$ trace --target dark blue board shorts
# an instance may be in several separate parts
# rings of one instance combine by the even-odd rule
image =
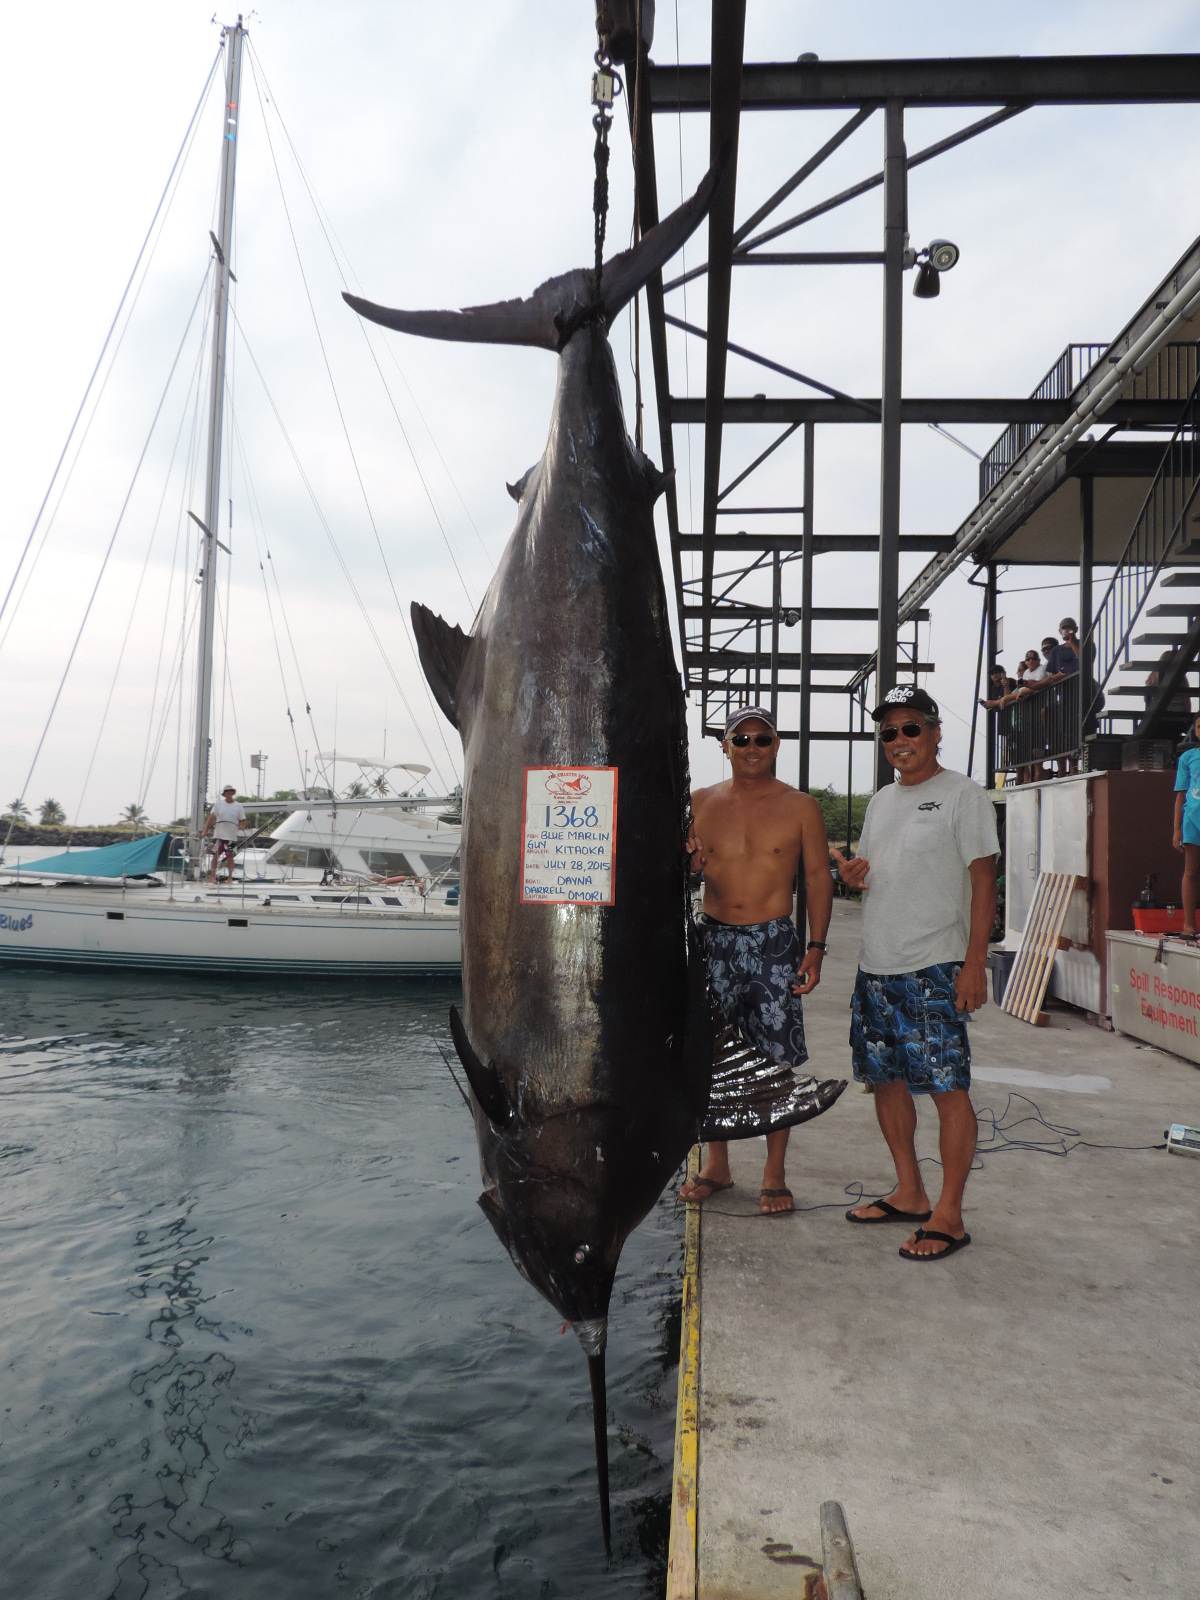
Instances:
[[[962,963],[943,963],[908,973],[880,975],[858,971],[851,1006],[850,1039],[854,1079],[870,1085],[905,1082],[913,1094],[938,1093],[970,1088],[970,1051],[966,1015],[955,1010],[955,980]]]
[[[773,1060],[797,1068],[807,1061],[801,997],[792,991],[802,954],[796,925],[789,916],[758,924],[730,925],[703,915],[697,922],[703,937],[711,990],[724,1021],[740,1028],[749,1043]]]

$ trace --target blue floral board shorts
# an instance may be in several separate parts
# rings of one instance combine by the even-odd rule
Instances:
[[[807,1061],[801,997],[791,991],[803,953],[795,924],[789,916],[751,925],[730,925],[705,916],[697,922],[704,941],[711,990],[724,1021],[741,1029],[748,1042],[774,1061],[798,1067]]]
[[[873,1085],[904,1081],[913,1094],[950,1092],[970,1088],[970,1049],[967,1031],[967,1014],[955,1010],[955,980],[962,963],[943,963],[908,973],[880,975],[858,971],[851,1007],[850,1039],[854,1080]]]

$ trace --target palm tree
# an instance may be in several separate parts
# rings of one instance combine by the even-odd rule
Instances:
[[[148,820],[143,808],[135,802],[129,804],[121,815],[120,821],[133,827],[136,834],[139,827]]]
[[[368,794],[366,784],[360,779],[355,779],[348,787],[346,791],[346,798],[351,799],[366,798]]]
[[[12,801],[5,814],[5,819],[10,821],[21,822],[29,820],[29,812],[22,796]]]
[[[43,826],[53,826],[65,823],[66,815],[64,810],[58,801],[52,798],[46,798],[39,808],[40,821]]]
[[[371,787],[377,796],[382,797],[388,793],[388,787],[385,774],[381,773],[371,780]]]

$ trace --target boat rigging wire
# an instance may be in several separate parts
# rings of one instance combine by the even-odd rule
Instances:
[[[297,238],[279,173],[273,145],[264,112],[264,129],[302,284],[345,441],[369,521],[380,555],[400,620],[403,634],[411,654],[451,770],[454,771],[454,761],[441,726],[441,718],[422,670],[407,618],[398,594],[345,416],[340,396],[335,382],[300,252]],[[427,752],[433,757],[419,724],[413,717],[414,726]],[[444,782],[439,772],[439,782]]]
[[[263,554],[265,548],[267,562],[272,560],[270,551],[237,415],[231,400],[230,409],[232,441],[238,452],[237,458],[245,485],[252,534],[284,696],[286,713],[293,742],[302,789],[307,787],[281,650]],[[311,730],[318,749],[320,745],[312,717],[311,710],[275,570],[272,561],[272,570],[275,580],[280,608]],[[231,469],[233,464],[233,453],[231,449]],[[263,537],[259,539],[260,525]]]
[[[154,728],[165,645],[170,621],[176,573],[180,572],[181,640],[185,626],[189,590],[186,575],[190,568],[187,536],[191,525],[186,513],[189,500],[193,497],[200,458],[200,424],[204,387],[200,367],[208,341],[211,301],[201,333],[197,368],[193,381],[192,419],[176,521],[176,532],[158,650],[147,725],[147,732],[138,784],[138,804],[145,805],[154,768],[149,755]],[[171,815],[178,816],[178,771]],[[163,719],[169,714],[173,690],[169,690],[163,709]],[[175,764],[178,770],[179,752],[177,747]],[[181,538],[183,545],[181,565]]]
[[[301,160],[256,52],[248,39],[247,45],[251,59],[251,70],[265,123],[264,96],[273,109],[343,288],[361,289],[361,283]],[[358,322],[414,466],[470,604],[476,604],[459,568],[449,535],[427,479],[378,361],[374,344],[368,334],[368,325],[361,317]],[[494,565],[495,558],[488,549],[395,353],[395,341],[384,338],[383,343],[484,554],[489,563]],[[282,190],[278,166],[275,174]]]
[[[433,753],[424,739],[411,704],[341,551],[331,526],[324,512],[255,355],[235,312],[234,320],[249,357],[315,512],[367,627],[410,718],[429,756],[439,783],[446,787],[446,781]]]
[[[160,417],[197,310],[200,306],[209,276],[208,263],[184,329],[118,516],[108,543],[95,581],[33,756],[20,796],[23,801],[27,792],[101,584]],[[16,824],[15,811],[0,849],[0,862]]]
[[[249,792],[236,709],[232,679],[228,658],[228,629],[226,623],[226,612],[222,612],[219,588],[215,591],[217,622],[221,632],[224,664],[224,678],[222,696],[222,728],[218,744],[218,762],[223,759],[223,729],[224,707],[227,688],[229,706],[233,724],[238,764],[241,771],[243,793]],[[219,769],[227,777],[225,770],[222,765]],[[230,591],[227,586],[227,605]]]
[[[218,48],[190,121],[184,135],[143,241],[96,361],[48,484],[4,597],[0,604],[0,619],[4,615],[18,578],[51,495],[92,390],[131,289],[165,203],[170,208],[168,196],[186,158],[216,74],[217,67],[222,58],[223,50]],[[103,382],[107,383],[107,374]]]
[[[134,594],[104,707],[89,762],[74,813],[77,825],[81,814],[84,800],[101,742],[149,565],[173,473],[181,439],[188,419],[188,408],[185,404],[163,481],[163,487]],[[198,382],[204,350],[201,338],[189,386],[189,393],[198,388]],[[140,777],[136,804],[143,807],[145,798]],[[153,699],[148,733],[153,720]],[[164,636],[168,613],[164,610]],[[175,537],[178,542],[178,523]]]

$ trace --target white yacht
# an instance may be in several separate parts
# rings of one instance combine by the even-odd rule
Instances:
[[[0,963],[257,973],[354,975],[453,974],[460,969],[457,863],[459,833],[452,800],[388,794],[386,772],[403,764],[411,777],[428,774],[429,767],[344,757],[372,776],[377,798],[367,798],[367,781],[356,779],[354,798],[326,798],[267,804],[260,809],[288,813],[277,826],[269,857],[251,857],[229,885],[216,886],[205,879],[204,839],[213,711],[213,666],[219,551],[228,551],[216,534],[221,505],[221,462],[238,111],[245,30],[241,21],[223,30],[226,90],[217,233],[212,234],[214,271],[204,517],[188,512],[203,534],[198,607],[196,692],[186,841],[169,834],[0,867]]]

